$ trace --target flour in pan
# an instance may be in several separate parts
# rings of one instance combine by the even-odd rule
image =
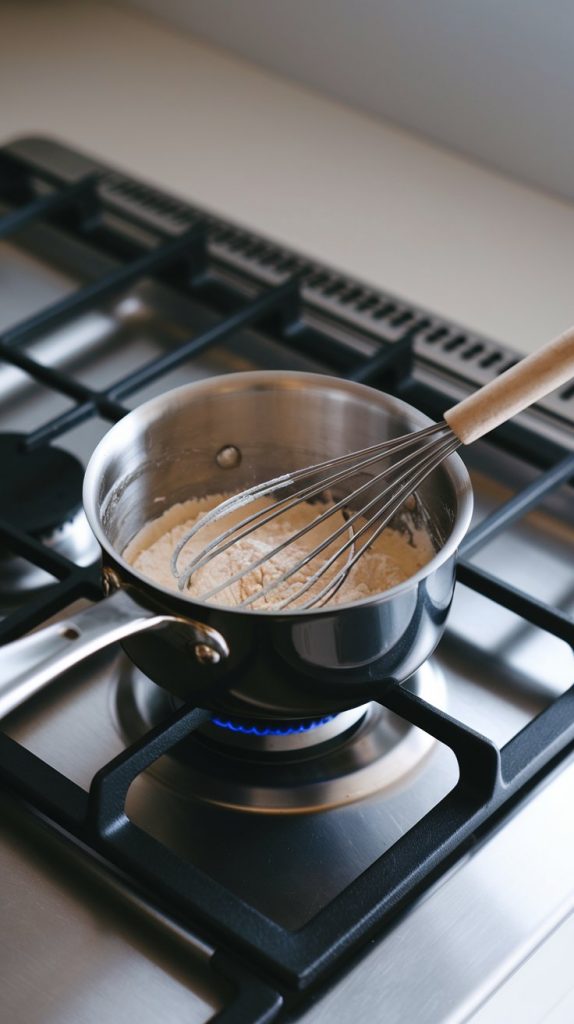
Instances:
[[[432,558],[435,552],[428,534],[422,528],[406,532],[387,528],[351,569],[343,584],[330,601],[334,605],[349,604],[387,590],[412,576]],[[177,584],[170,567],[173,551],[179,541],[202,515],[224,499],[222,494],[177,504],[142,528],[124,551],[124,558],[152,582],[176,591]],[[185,592],[187,597],[200,599],[202,595],[257,560],[314,520],[326,509],[324,505],[301,503],[283,515],[240,540],[194,573]],[[334,513],[329,519],[223,590],[212,601],[220,605],[236,606],[285,572],[345,522],[340,513]],[[249,608],[272,609],[294,594],[334,552],[339,539],[334,546],[327,546],[323,552],[270,592],[252,603]],[[239,521],[245,513],[240,509],[224,520],[210,524],[193,538],[182,553],[178,564],[183,567],[204,549],[207,543],[235,521]],[[328,581],[343,565],[348,553],[338,559],[300,600],[306,601]],[[272,505],[270,499],[260,499],[249,512]],[[290,608],[298,607],[295,600]]]

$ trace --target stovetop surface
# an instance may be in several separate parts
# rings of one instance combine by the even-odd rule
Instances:
[[[201,747],[167,753],[133,782],[128,793],[127,814],[136,825],[275,924],[293,933],[307,924],[452,792],[460,777],[453,749],[390,711],[371,711],[341,752],[308,756],[309,770],[253,764],[244,753],[217,760],[215,785]],[[118,881],[111,888],[97,858],[85,863],[8,801],[5,821],[19,825],[0,841],[1,877],[15,879],[2,913],[24,980],[10,982],[8,1006],[22,1006],[22,986],[38,993],[45,982],[44,1008],[29,995],[21,1020],[105,1020],[107,1000],[115,1007],[114,1020],[133,1019],[135,997],[141,1022],[155,1019],[164,999],[174,1019],[204,1020],[230,999],[230,984],[208,970],[212,950],[189,936],[203,931],[194,921],[175,926],[161,906],[153,911]],[[566,624],[574,611],[573,558],[574,525],[569,487],[551,487],[533,508],[465,557],[467,573],[457,587],[446,633],[430,663],[405,688],[502,748],[571,688],[573,659]],[[332,312],[335,298],[360,286],[348,282],[304,308],[312,331],[323,330],[321,343],[286,345],[264,326],[239,328],[229,338],[120,396],[126,409],[172,387],[211,375],[253,369],[297,369],[348,374],[356,361],[375,359],[382,345],[417,345],[409,377],[409,401],[426,395],[431,416],[440,393],[456,397],[510,361],[504,350],[394,303],[394,309],[365,328],[362,317],[393,302],[383,296],[376,308],[366,292]],[[93,393],[103,393],[127,374],[216,325],[228,300],[224,286],[241,288],[249,300],[275,271],[262,263],[257,278],[246,273],[245,243],[226,254],[214,251],[213,281],[191,296],[147,276],[60,323],[27,336],[21,348],[34,362],[51,367]],[[154,684],[137,673],[120,648],[111,648],[70,673],[3,721],[6,735],[86,791],[95,773],[172,710]],[[2,303],[0,325],[4,338],[14,325],[113,271],[119,263],[84,238],[67,237],[65,224],[32,223],[0,244]],[[472,477],[476,503],[474,527],[530,485],[572,448],[571,399],[567,390],[521,420],[527,441],[504,433],[463,453]],[[6,360],[0,366],[0,432],[38,433],[74,410],[81,398],[57,390]],[[15,621],[51,593],[48,574],[12,559],[3,578],[6,622]],[[473,585],[472,566],[521,594],[561,613],[559,636],[500,602],[498,594]],[[84,464],[110,424],[103,405],[50,437]],[[13,152],[61,169],[63,179],[91,169],[87,161],[42,142],[16,145]],[[125,215],[139,194],[108,171],[102,189],[123,199]],[[98,553],[85,529],[73,558],[89,567]],[[68,957],[83,980],[72,985],[54,981]],[[477,873],[475,893],[496,904],[498,889],[483,893],[484,873]],[[442,881],[464,868],[465,859],[444,862]],[[426,904],[436,897],[440,871],[428,878]],[[269,982],[270,974],[255,963],[254,973]],[[155,935],[170,935],[160,953]],[[302,793],[296,801],[288,796],[294,783]],[[410,903],[413,919],[422,912],[420,903]],[[408,913],[396,933],[398,944],[408,921]],[[321,269],[310,268],[305,280],[320,276]],[[146,234],[132,218],[131,232]],[[515,928],[522,941],[525,922]],[[302,1012],[296,999],[291,1014]]]

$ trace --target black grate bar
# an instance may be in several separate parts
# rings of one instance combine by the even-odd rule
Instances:
[[[360,383],[368,383],[378,378],[390,370],[397,372],[400,378],[408,374],[412,361],[413,338],[410,333],[397,342],[387,344],[372,357],[364,361],[357,367],[345,373],[345,378]]]
[[[284,303],[289,303],[297,293],[298,281],[293,278],[258,297],[236,313],[197,336],[186,341],[169,352],[149,362],[102,392],[94,392],[85,386],[60,375],[50,368],[42,367],[36,372],[36,364],[25,355],[10,349],[7,358],[14,362],[13,355],[20,360],[20,364],[27,372],[60,391],[69,388],[64,392],[82,403],[73,408],[65,411],[28,435],[25,448],[30,449],[49,441],[89,418],[96,410],[105,418],[115,422],[131,411],[115,401],[114,396],[126,395],[153,381],[186,360],[192,358],[211,345],[224,340],[232,334],[263,317]]]
[[[90,573],[86,570],[81,570],[64,581],[44,590],[41,596],[27,602],[0,621],[0,643],[7,643],[22,636],[39,625],[45,625],[48,619],[81,598],[96,600],[102,597],[99,567],[93,567]]]
[[[522,774],[528,776],[534,771],[544,766],[548,758],[560,754],[566,744],[574,742],[574,685],[555,700],[539,715],[507,743],[501,750],[501,766],[503,782],[507,784],[520,782]]]
[[[536,479],[529,485],[490,514],[470,532],[460,546],[459,552],[461,557],[466,558],[480,547],[487,543],[538,504],[547,494],[560,485],[574,478],[574,453],[571,453]]]
[[[100,836],[113,832],[125,819],[125,804],[129,787],[136,777],[175,744],[203,724],[211,720],[212,712],[193,706],[184,705],[173,714],[169,720],[158,725],[100,769],[94,777],[90,788],[89,809],[92,825]]]
[[[0,358],[21,369],[34,379],[50,388],[71,398],[75,401],[95,407],[108,419],[117,420],[126,414],[128,410],[119,404],[110,399],[105,392],[99,393],[93,391],[81,383],[54,369],[36,361],[24,352],[6,347],[0,340]],[[40,435],[41,427],[36,433]]]
[[[152,360],[111,387],[106,393],[112,397],[121,397],[130,393],[151,382],[191,357],[195,356],[208,347],[227,338],[239,330],[276,311],[284,305],[289,304],[298,293],[299,279],[294,277],[280,285],[260,295],[240,310],[201,334],[190,339],[169,352]]]
[[[95,202],[97,198],[97,175],[88,175],[79,181],[64,187],[59,191],[37,198],[23,206],[6,214],[0,218],[0,238],[4,238],[21,229],[32,221],[46,219],[55,213],[64,211],[68,207],[78,205],[79,201],[89,199]]]
[[[211,960],[211,966],[233,984],[237,992],[234,1001],[210,1019],[210,1024],[268,1024],[276,1018],[283,1005],[283,999],[277,992],[258,979],[246,974],[230,956],[217,950]]]
[[[24,371],[34,379],[52,389],[71,398],[76,401],[92,400],[92,393],[89,388],[54,369],[35,360],[24,352],[11,349],[0,340],[0,358]]]
[[[401,686],[396,686],[383,689],[383,693],[377,698],[382,705],[451,748],[455,754],[465,785],[470,785],[484,800],[491,799],[497,788],[500,777],[500,752],[492,741],[446,713],[439,710],[417,695]]]
[[[80,313],[86,308],[95,306],[99,302],[142,277],[156,274],[186,256],[197,259],[198,265],[205,246],[205,233],[199,225],[155,248],[150,252],[76,291],[5,331],[0,337],[0,341],[7,346],[24,343],[39,331],[49,328],[62,321]]]
[[[115,422],[127,415],[130,410],[107,397],[105,393],[94,392],[92,397],[71,409],[65,411],[47,422],[28,435],[25,442],[25,449],[29,450],[46,443],[90,418],[95,413],[99,413],[102,418]]]
[[[24,533],[12,525],[0,519],[0,541],[12,551],[24,557],[60,580],[67,578],[78,566],[54,550],[47,547],[34,537]]]
[[[574,646],[574,622],[571,616],[564,612],[534,598],[510,584],[506,583],[484,570],[466,561],[458,561],[457,566],[457,578],[459,582],[508,609],[532,624],[548,632]]]
[[[41,812],[55,818],[66,829],[76,831],[85,818],[87,805],[87,793],[76,784],[3,732],[0,732],[0,762],[5,766],[5,783],[20,792],[24,798],[37,802],[37,795],[39,791],[43,793],[43,799],[38,802]]]
[[[104,392],[100,395],[96,395],[94,402],[99,413],[105,418],[114,422],[120,419],[130,411],[127,408],[109,398]]]
[[[96,401],[88,400],[67,410],[50,420],[26,436],[25,444],[26,450],[31,450],[40,445],[45,444],[89,419],[97,410]],[[118,405],[118,409],[123,409],[122,415],[128,411]],[[120,414],[115,418],[121,418]]]

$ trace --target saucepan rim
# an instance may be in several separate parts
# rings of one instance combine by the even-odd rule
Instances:
[[[187,404],[202,393],[216,392],[270,390],[273,386],[287,388],[294,384],[332,388],[374,400],[389,411],[416,420],[416,429],[432,425],[433,421],[413,406],[376,388],[328,375],[296,371],[248,371],[213,377],[183,385],[154,397],[133,410],[111,427],[95,448],[86,468],[83,486],[83,505],[90,526],[100,546],[127,575],[140,581],[147,592],[151,590],[169,601],[181,601],[195,609],[205,609],[206,613],[222,612],[232,615],[288,619],[328,616],[387,602],[413,589],[437,570],[454,555],[469,526],[473,508],[473,495],[470,477],[462,459],[455,453],[447,457],[440,468],[448,474],[458,506],[449,537],[428,563],[402,583],[358,601],[309,609],[267,609],[247,610],[214,603],[207,603],[155,583],[127,562],[110,541],[101,523],[99,493],[104,474],[120,445],[124,447],[130,430],[141,436],[156,421],[159,413]]]

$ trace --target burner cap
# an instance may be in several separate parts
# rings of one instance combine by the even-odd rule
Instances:
[[[1,514],[4,519],[23,531],[42,538],[75,516],[81,507],[82,489],[84,469],[81,463],[71,454],[59,448],[44,445],[27,452],[25,445],[25,435],[14,433],[0,433],[0,464],[2,476],[2,491]]]

